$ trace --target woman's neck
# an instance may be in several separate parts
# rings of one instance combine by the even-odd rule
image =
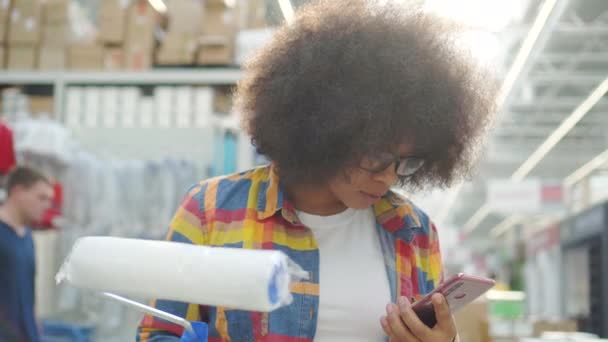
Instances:
[[[341,212],[347,209],[347,208],[327,187],[298,184],[298,185],[285,186],[287,196],[294,206],[296,210],[315,215],[324,216],[330,216]]]

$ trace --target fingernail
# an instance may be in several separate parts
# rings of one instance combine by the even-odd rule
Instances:
[[[387,304],[386,309],[387,313],[390,314],[394,311],[393,310],[392,304],[388,303],[390,304]]]
[[[410,303],[409,302],[407,298],[405,297],[400,297],[399,300],[400,305],[403,306],[409,306]]]

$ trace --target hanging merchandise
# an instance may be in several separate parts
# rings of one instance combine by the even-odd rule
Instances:
[[[608,311],[608,275],[605,271],[608,267],[608,201],[584,211],[562,222],[560,231],[563,262],[562,282],[564,283],[563,305],[567,318],[576,319],[580,331],[593,333],[603,337],[608,337]]]
[[[0,122],[0,174],[6,174],[16,165],[16,161],[14,145],[13,138],[13,133],[9,127],[4,124],[5,123]]]
[[[525,288],[527,294],[528,310],[528,314],[532,317],[552,321],[558,320],[563,318],[561,303],[562,294],[561,269],[562,262],[561,257],[559,229],[559,225],[555,224],[535,234],[528,239],[526,243]]]
[[[38,118],[26,118],[18,121],[14,124],[15,140],[15,149],[18,154],[22,154],[28,156],[48,158],[60,164],[67,164],[71,158],[71,156],[77,147],[76,142],[72,139],[71,134],[65,127],[55,121],[45,117]]]
[[[223,173],[226,174],[231,174],[237,172],[237,164],[236,166],[237,158],[237,135],[233,132],[231,130],[227,130],[224,134],[224,144]]]

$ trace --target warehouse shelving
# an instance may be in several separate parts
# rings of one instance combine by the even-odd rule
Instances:
[[[131,71],[6,71],[0,72],[0,85],[46,85],[53,86],[53,95],[56,100],[54,106],[54,111],[58,117],[62,117],[65,87],[71,85],[229,85],[234,84],[242,77],[242,71],[238,68],[185,69],[159,69],[139,72]]]

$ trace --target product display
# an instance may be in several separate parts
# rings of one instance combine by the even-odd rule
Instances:
[[[94,290],[147,298],[159,298],[206,305],[223,306],[237,309],[266,312],[274,310],[291,302],[290,286],[292,279],[300,279],[308,275],[281,252],[273,251],[204,247],[171,242],[137,240],[106,237],[86,237],[77,241],[57,276],[58,283],[64,280],[75,286]]]
[[[0,174],[5,174],[11,170],[16,164],[15,152],[14,147],[13,138],[13,134],[10,128],[9,128],[0,121]]]

